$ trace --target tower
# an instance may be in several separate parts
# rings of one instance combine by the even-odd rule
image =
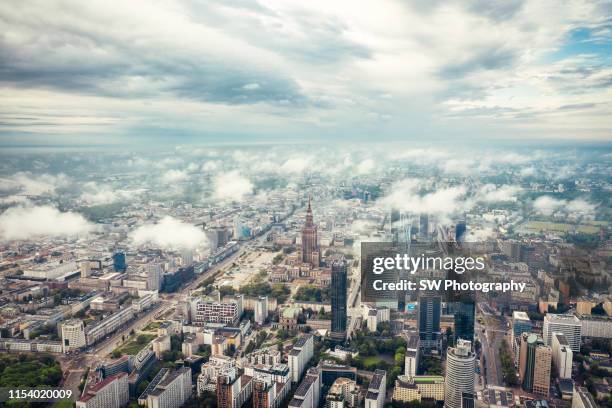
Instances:
[[[440,347],[441,334],[440,330],[441,310],[441,296],[432,291],[426,291],[421,294],[418,299],[418,326],[420,346],[427,354],[433,349],[439,349]]]
[[[471,341],[459,340],[456,347],[449,347],[447,351],[447,361],[445,385],[445,391],[444,406],[450,408],[462,408],[462,397],[464,393],[474,394],[474,380],[475,356],[471,349]]]
[[[346,335],[347,317],[347,265],[345,260],[339,260],[332,263],[331,278],[331,295],[332,317],[332,323],[331,327],[332,335],[344,340]]]
[[[305,223],[302,232],[302,240],[301,245],[302,261],[313,265],[317,267],[319,263],[317,233],[317,227],[314,223],[311,205],[311,198],[309,197]]]

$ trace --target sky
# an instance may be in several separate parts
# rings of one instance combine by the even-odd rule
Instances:
[[[0,146],[29,145],[75,145],[215,142],[418,140],[562,140],[569,141],[612,140],[612,1],[492,0],[440,1],[436,0],[310,1],[245,0],[181,1],[89,1],[0,1]]]

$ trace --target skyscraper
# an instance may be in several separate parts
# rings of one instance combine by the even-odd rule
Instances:
[[[447,350],[447,361],[445,385],[445,407],[452,408],[462,408],[462,397],[464,393],[474,394],[474,380],[475,356],[471,349],[471,342],[466,340],[458,340],[456,347],[449,347]]]
[[[332,263],[331,278],[331,295],[332,317],[331,331],[333,336],[340,339],[344,339],[346,335],[347,319],[347,265],[345,260],[337,260]]]
[[[425,240],[429,239],[429,219],[428,214],[424,213],[421,213],[419,219],[419,237]]]
[[[473,299],[466,299],[456,302],[454,314],[454,324],[455,330],[454,334],[456,343],[458,339],[473,341],[474,337],[475,315],[475,303]]]
[[[541,396],[547,397],[550,384],[550,376],[552,351],[550,347],[545,345],[542,339],[532,333],[527,335],[523,335],[523,340],[521,346],[521,352],[524,366],[519,370],[523,373],[522,383],[523,389]],[[524,346],[527,349],[523,350]]]
[[[567,340],[567,341],[573,352],[580,352],[581,334],[582,325],[580,320],[574,315],[570,315],[552,314],[550,313],[545,315],[543,327],[543,336],[544,344],[551,346],[552,344],[552,334],[556,332],[564,334]]]
[[[427,353],[428,353],[433,349],[439,350],[441,337],[440,327],[441,313],[441,296],[436,293],[431,291],[422,292],[418,299],[418,305],[419,309],[418,314],[418,326],[420,345],[421,349]]]
[[[305,223],[302,230],[301,245],[301,250],[302,262],[309,263],[315,266],[319,266],[318,240],[317,237],[317,226],[314,224],[310,197],[309,197]]]

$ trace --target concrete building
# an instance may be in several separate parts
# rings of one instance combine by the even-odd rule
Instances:
[[[158,337],[152,341],[152,347],[153,351],[158,359],[161,359],[164,352],[166,351],[170,351],[171,347],[171,339],[169,335],[167,335]]]
[[[86,334],[87,345],[92,345],[107,335],[112,333],[127,322],[134,318],[134,309],[130,306],[124,308],[117,312],[105,318],[94,325],[87,326],[85,330]]]
[[[260,296],[257,300],[254,309],[254,318],[255,322],[261,325],[265,322],[268,316],[268,296]]]
[[[471,348],[471,342],[466,340],[458,340],[456,347],[449,347],[447,350],[447,360],[445,386],[445,396],[444,400],[445,407],[452,408],[461,408],[462,404],[462,393],[474,393],[474,387],[475,356]]]
[[[192,390],[191,369],[187,367],[181,367],[166,374],[152,391],[149,392],[147,398],[147,408],[174,408],[179,407],[185,403],[191,396]]]
[[[295,408],[316,408],[319,406],[321,387],[321,374],[318,368],[314,367],[309,369],[303,380],[297,388],[294,394],[293,399],[289,402],[288,407]]]
[[[191,320],[194,325],[204,325],[208,323],[221,323],[225,325],[236,325],[241,317],[242,311],[241,299],[238,298],[228,302],[222,302],[197,298],[196,298],[191,300]]]
[[[438,401],[444,401],[445,386],[444,377],[440,376],[432,376],[428,375],[420,376],[405,376],[399,376],[396,381],[393,395],[393,399],[401,402],[420,401],[423,399],[432,399]]]
[[[564,334],[573,352],[579,352],[581,341],[581,333],[582,325],[580,320],[575,315],[562,315],[549,313],[544,316],[543,335],[544,344],[548,346],[552,346],[552,334],[556,332]]]
[[[217,408],[239,408],[251,397],[253,384],[252,377],[245,375],[238,376],[235,368],[231,368],[222,371],[218,376],[216,385],[217,403]]]
[[[386,371],[377,369],[375,370],[371,380],[368,386],[368,389],[365,398],[365,408],[383,408],[384,406],[386,395]]]
[[[86,346],[87,344],[85,332],[85,328],[82,320],[78,319],[71,319],[61,324],[61,335],[64,352],[68,352],[76,350]]]
[[[571,379],[573,353],[563,333],[553,333],[552,346],[552,360],[557,372],[559,378],[564,379]]]
[[[547,397],[549,391],[552,354],[552,348],[544,344],[543,340],[533,333],[523,333],[521,344],[521,365],[519,368],[523,390],[534,393],[540,396]]]
[[[288,361],[291,374],[291,381],[295,383],[299,382],[307,363],[313,357],[314,343],[313,336],[310,334],[306,334],[298,339],[293,346],[293,349],[289,352]]]
[[[120,373],[116,375],[110,376],[99,382],[91,386],[86,388],[82,396],[76,401],[76,408],[118,408],[127,406],[129,399],[128,375],[125,373]]]
[[[603,338],[608,339],[612,338],[612,317],[607,316],[585,315],[580,315],[581,329],[581,336],[589,338]]]

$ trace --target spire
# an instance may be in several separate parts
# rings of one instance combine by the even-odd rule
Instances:
[[[310,212],[311,212],[311,196],[309,193],[308,202],[308,206],[307,211]]]

